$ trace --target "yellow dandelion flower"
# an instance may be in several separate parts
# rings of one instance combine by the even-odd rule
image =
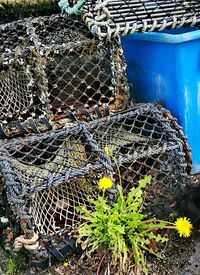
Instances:
[[[112,180],[108,177],[103,177],[105,178],[101,178],[99,181],[98,185],[101,190],[106,190],[107,188],[111,188],[113,184],[112,185]]]
[[[191,231],[193,227],[190,221],[185,217],[180,217],[182,218],[178,218],[175,223],[175,228],[178,232],[181,238],[182,237],[189,237],[191,235]]]
[[[109,147],[105,146],[104,148],[104,152],[109,156],[112,156],[112,152]]]
[[[63,265],[64,267],[68,267],[69,263],[68,265],[68,262],[64,262]]]

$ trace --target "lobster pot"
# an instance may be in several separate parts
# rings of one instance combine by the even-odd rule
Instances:
[[[160,31],[166,28],[172,28],[198,24],[200,21],[200,5],[199,1],[193,0],[188,1],[182,0],[125,0],[110,0],[106,1],[102,0],[87,0],[82,8],[83,19],[94,34],[103,39],[109,39],[118,35],[124,35],[136,32],[136,31],[149,32],[156,30]],[[65,0],[61,0],[59,4],[62,10],[70,14],[72,8],[67,6]],[[72,1],[74,4],[74,10],[77,5],[78,7],[77,1]]]
[[[132,186],[137,186],[139,180],[144,178],[147,175],[151,175],[152,179],[151,183],[147,188],[147,192],[146,201],[148,210],[155,205],[162,211],[173,202],[177,194],[184,190],[185,182],[191,170],[191,162],[190,151],[182,132],[176,121],[167,110],[159,106],[148,104],[139,104],[132,110],[109,117],[90,123],[90,130],[93,138],[102,150],[106,147],[109,152],[110,158],[114,172],[115,182],[119,183],[119,179],[118,166],[120,171],[120,176],[122,180],[123,188],[125,195],[129,191]]]
[[[81,220],[75,208],[82,205],[90,206],[87,199],[96,197],[98,193],[97,182],[107,170],[111,171],[108,158],[96,145],[84,125],[79,125],[65,129],[50,132],[41,136],[35,135],[25,138],[19,138],[2,146],[1,149],[3,156],[1,160],[1,166],[7,189],[8,198],[13,206],[14,211],[23,221],[23,227],[24,233],[36,229],[36,231],[43,235],[50,235],[65,232],[70,230]]]
[[[49,15],[54,14],[52,13],[57,13],[60,11],[58,5],[58,1],[54,0],[31,0],[33,1],[25,0],[1,0],[0,3],[0,24],[18,20],[21,19],[32,16]]]
[[[104,176],[109,176],[114,181],[113,189],[109,190],[108,197],[111,203],[115,197],[115,187],[119,182],[119,175],[117,171],[116,162],[119,169],[125,195],[131,187],[138,185],[138,181],[148,175],[152,175],[152,181],[147,190],[147,206],[148,210],[153,204],[164,207],[175,195],[175,188],[179,191],[183,189],[190,169],[189,149],[176,122],[166,110],[150,104],[141,104],[128,111],[87,123],[79,123],[69,128],[56,131],[52,131],[42,135],[33,135],[29,137],[19,138],[1,146],[0,166],[7,189],[8,198],[12,205],[15,212],[21,219],[24,232],[35,230],[42,235],[49,236],[68,232],[81,221],[76,211],[76,206],[84,205],[91,207],[87,199],[96,197],[98,193],[98,180]],[[110,154],[106,154],[105,147],[109,148]]]
[[[100,117],[125,109],[128,101],[128,88],[125,73],[125,67],[121,47],[118,40],[103,43],[92,35],[88,30],[82,21],[55,15],[23,20],[6,24],[0,26],[0,53],[1,57],[0,62],[0,77],[1,81],[0,85],[1,133],[6,137],[14,136],[33,132],[37,133],[50,129],[54,123],[57,129],[74,120],[89,120]]]
[[[96,199],[99,193],[98,183],[99,179],[106,176],[111,178],[113,182],[113,187],[107,191],[107,201],[112,204],[116,198],[116,186],[122,179],[123,191],[126,196],[130,188],[137,185],[139,180],[148,175],[152,175],[152,180],[145,190],[146,197],[143,209],[145,213],[156,215],[167,218],[167,210],[174,200],[177,193],[183,192],[191,167],[189,149],[181,130],[170,113],[161,107],[150,104],[140,104],[129,110],[110,116],[85,123],[80,122],[70,127],[37,135],[15,139],[2,145],[0,151],[0,167],[6,187],[8,200],[21,228],[20,235],[24,231],[25,239],[22,235],[15,239],[14,246],[16,250],[23,247],[31,251],[30,259],[34,259],[32,263],[36,264],[42,259],[49,259],[49,253],[54,255],[59,260],[63,261],[63,257],[58,257],[60,252],[70,245],[71,249],[75,249],[75,242],[68,237],[73,235],[73,230],[81,221],[81,217],[76,207],[84,206],[91,210],[93,206],[89,199]]]

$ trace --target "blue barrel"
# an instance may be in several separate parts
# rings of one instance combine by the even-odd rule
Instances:
[[[200,172],[200,30],[193,28],[181,28],[181,29],[162,31],[164,32],[138,33],[128,36],[122,37],[122,43],[124,47],[124,54],[127,61],[127,71],[129,82],[131,85],[131,93],[136,102],[148,102],[161,101],[165,107],[171,111],[173,115],[177,118],[179,123],[183,128],[185,134],[188,138],[188,143],[192,149],[193,171],[195,173]]]

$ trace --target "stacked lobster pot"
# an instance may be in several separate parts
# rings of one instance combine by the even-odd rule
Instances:
[[[85,205],[90,208],[89,198],[96,198],[99,192],[98,180],[105,176],[111,177],[114,185],[107,193],[109,204],[116,200],[116,186],[119,182],[118,166],[119,167],[125,194],[143,178],[147,175],[152,175],[152,182],[147,191],[146,210],[150,216],[153,203],[164,213],[166,205],[170,205],[174,197],[174,190],[182,191],[191,168],[190,151],[182,132],[176,121],[167,110],[158,105],[146,104],[133,105],[129,97],[123,54],[118,35],[111,40],[102,40],[90,32],[81,18],[55,15],[17,21],[0,25],[0,135],[1,139],[0,158],[0,167],[6,188],[8,200],[15,216],[15,223],[21,225],[12,246],[15,250],[26,249],[35,265],[47,262],[52,257],[62,261],[70,250],[78,250],[73,239],[69,238],[72,231],[82,220],[76,210],[77,206]],[[112,157],[105,153],[105,146],[112,152]]]
[[[88,205],[87,199],[89,195],[96,196],[98,192],[97,187],[98,178],[111,169],[101,154],[91,140],[81,122],[86,122],[114,114],[127,109],[130,104],[127,81],[125,73],[125,65],[119,38],[107,43],[93,36],[79,17],[70,18],[59,15],[52,15],[15,21],[0,25],[0,135],[2,150],[1,167],[9,201],[21,229],[18,233],[19,237],[14,243],[14,248],[18,250],[24,247],[28,250],[35,251],[39,248],[47,252],[45,244],[40,244],[39,238],[42,234],[49,240],[55,240],[55,234],[62,235],[58,239],[57,246],[63,239],[64,245],[69,251],[69,245],[62,234],[75,226],[81,220],[74,208],[78,205]],[[47,201],[38,201],[38,199],[47,197]],[[43,212],[40,208],[42,202],[45,207]],[[112,191],[109,198],[115,197]],[[84,186],[88,177],[88,184]],[[40,209],[41,213],[35,212]],[[70,247],[74,245],[73,240]]]
[[[101,39],[111,39],[120,35],[124,35],[131,34],[135,32],[151,32],[155,30],[161,31],[167,28],[178,28],[186,26],[192,26],[200,24],[200,5],[199,1],[193,0],[188,1],[182,0],[106,0],[108,1],[100,0],[84,0],[76,1],[60,0],[59,5],[66,13],[70,14],[74,12],[78,9],[81,9],[81,13],[82,17],[89,29]],[[69,6],[69,2],[74,4]]]
[[[35,0],[31,1],[27,0],[1,0],[0,9],[0,24],[2,24],[13,21],[17,21],[17,20],[26,18],[32,16],[36,17],[39,16],[51,15],[53,14],[60,13],[60,9],[59,9],[57,0]]]

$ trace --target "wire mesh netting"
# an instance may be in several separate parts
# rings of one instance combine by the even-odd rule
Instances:
[[[188,157],[189,149],[179,127],[173,117],[169,116],[165,109],[149,104],[139,104],[132,109],[115,115],[92,121],[86,124],[82,122],[69,128],[51,132],[41,135],[34,135],[30,137],[19,138],[3,145],[1,151],[0,165],[7,189],[7,194],[16,214],[20,217],[22,226],[25,233],[34,230],[40,234],[48,237],[69,232],[82,220],[76,210],[76,206],[84,205],[91,207],[88,198],[95,198],[98,194],[98,180],[104,176],[110,176],[114,183],[113,188],[108,193],[109,203],[113,202],[115,198],[115,187],[119,182],[119,175],[117,171],[116,161],[119,167],[125,195],[131,187],[137,185],[138,181],[148,175],[152,175],[152,183],[147,187],[146,211],[150,211],[152,205],[155,204],[163,211],[174,197],[176,187],[179,191],[184,188],[190,168],[190,161]],[[105,146],[112,150],[112,156],[108,156],[104,151]]]
[[[82,21],[76,18],[67,18],[63,16],[55,15],[23,20],[6,24],[0,25],[0,106],[1,114],[0,118],[1,126],[1,135],[5,137],[11,137],[22,133],[37,132],[48,130],[55,124],[57,128],[68,123],[73,119],[88,120],[109,114],[126,108],[128,100],[128,88],[125,73],[125,64],[123,58],[121,46],[118,40],[114,40],[113,42],[103,43],[93,36]]]
[[[120,34],[120,35],[124,35],[138,31],[145,31],[162,30],[166,28],[176,28],[189,25],[199,24],[200,20],[200,6],[199,1],[193,0],[189,1],[181,0],[154,0],[156,1],[148,0],[110,0],[106,1],[102,0],[88,0],[83,7],[83,17],[86,23],[93,33],[102,38],[110,38]],[[66,0],[61,0],[60,5],[66,12],[65,5]],[[76,0],[71,2],[76,3]]]

